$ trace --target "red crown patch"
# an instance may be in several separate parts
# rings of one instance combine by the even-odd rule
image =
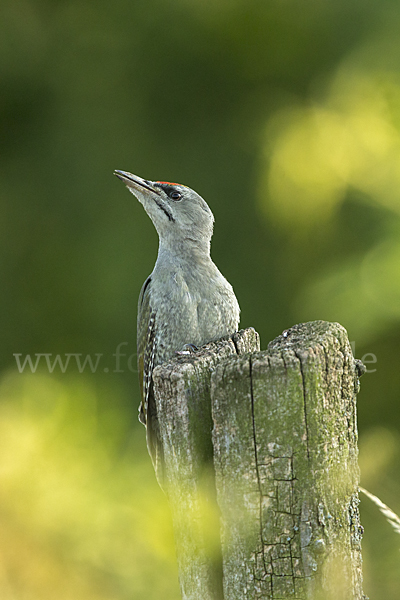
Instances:
[[[158,181],[156,182],[160,184],[173,185],[171,186],[178,185],[182,185],[178,183],[174,183],[165,181]]]

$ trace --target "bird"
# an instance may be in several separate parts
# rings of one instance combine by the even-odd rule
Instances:
[[[143,284],[139,295],[137,319],[137,356],[141,401],[139,409],[139,420],[145,425],[147,446],[159,484],[163,487],[165,470],[163,450],[153,389],[152,373],[155,367],[175,357],[177,353],[190,349],[194,351],[205,344],[236,332],[239,324],[240,308],[232,287],[211,259],[210,248],[214,222],[214,216],[206,201],[192,189],[184,185],[170,182],[146,180],[127,171],[115,170],[114,174],[121,180],[142,205],[153,223],[159,238],[158,254],[154,268]]]

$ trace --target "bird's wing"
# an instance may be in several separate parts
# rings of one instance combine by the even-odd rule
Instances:
[[[155,332],[155,313],[152,309],[150,301],[151,277],[148,277],[143,285],[139,296],[138,309],[137,332],[137,344],[138,364],[139,380],[141,396],[141,403],[139,411],[139,419],[143,424],[147,425],[148,406],[150,391],[152,380],[152,373],[154,366],[154,359],[156,347]]]
[[[164,473],[164,465],[163,450],[161,442],[156,407],[153,390],[152,374],[154,367],[156,351],[156,313],[151,305],[151,276],[145,282],[140,293],[138,307],[137,341],[138,363],[139,380],[141,393],[141,404],[139,410],[139,419],[146,427],[146,438],[148,450],[154,466],[157,478],[161,487],[163,487]]]

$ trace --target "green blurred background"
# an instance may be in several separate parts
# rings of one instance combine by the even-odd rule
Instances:
[[[262,348],[284,329],[300,321],[319,319],[338,321],[347,328],[356,356],[369,362],[359,398],[360,459],[363,485],[400,513],[399,339],[400,333],[400,4],[393,0],[260,0],[96,0],[2,0],[0,11],[0,101],[1,293],[0,472],[0,597],[5,600],[143,600],[179,598],[172,531],[166,501],[157,486],[145,448],[144,431],[137,421],[138,381],[127,360],[135,351],[137,297],[144,278],[151,272],[157,253],[157,233],[140,205],[111,173],[116,167],[150,179],[179,181],[197,190],[208,201],[217,219],[211,255],[234,287],[242,309],[241,327],[254,326],[261,334]],[[400,539],[369,500],[362,498],[365,591],[372,599],[396,600],[400,595]],[[42,357],[36,373],[19,373],[13,353],[22,355],[75,353],[101,355],[95,374],[87,367],[81,374],[72,359],[64,374],[57,365],[50,374]],[[120,366],[113,356],[122,342]]]

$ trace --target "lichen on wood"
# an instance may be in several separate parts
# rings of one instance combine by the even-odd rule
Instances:
[[[189,357],[180,357],[154,371],[154,389],[164,448],[167,478],[165,488],[173,514],[182,597],[189,600],[302,599],[323,600],[362,600],[362,592],[357,453],[356,397],[360,367],[353,358],[346,332],[340,325],[319,321],[296,326],[286,331],[261,352],[258,337],[253,329],[242,331],[229,338],[212,343]]]
[[[338,324],[315,322],[293,327],[271,343],[266,351],[240,357],[233,357],[218,366],[211,378],[214,428],[213,439],[218,501],[221,512],[224,598],[230,600],[241,598],[317,598],[362,599],[360,538],[361,534],[358,510],[358,483],[356,406],[357,372],[345,330]]]
[[[222,600],[222,563],[219,528],[219,510],[216,502],[215,479],[213,464],[211,401],[210,403],[210,377],[216,366],[228,356],[259,350],[259,337],[253,328],[249,328],[232,336],[206,345],[198,351],[186,356],[181,356],[156,368],[153,375],[155,397],[163,443],[166,479],[164,489],[170,502],[175,534],[182,598],[190,600]]]

